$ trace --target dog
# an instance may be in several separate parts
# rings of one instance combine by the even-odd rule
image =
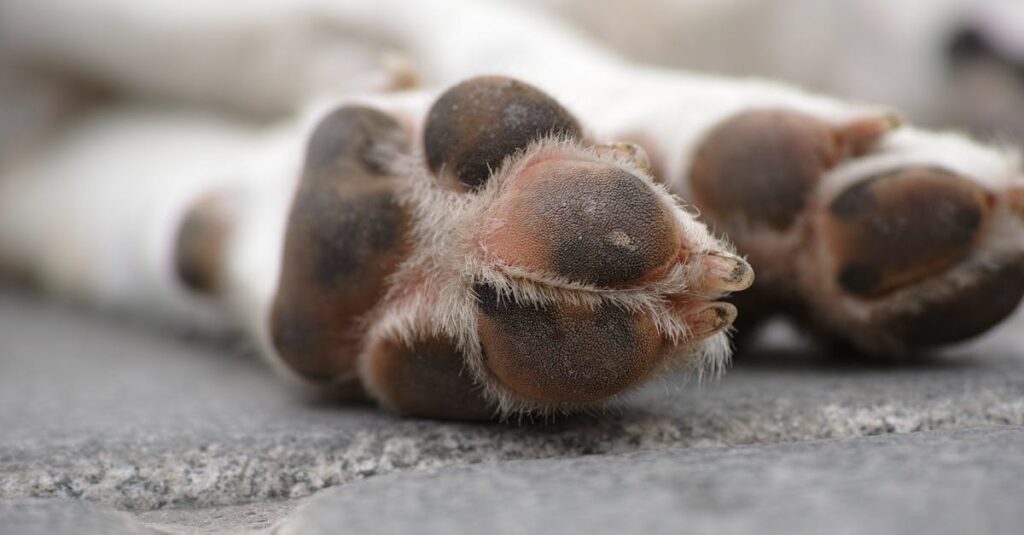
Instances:
[[[819,96],[774,82],[699,75],[631,63],[541,14],[510,4],[444,0],[424,2],[309,2],[158,8],[115,0],[89,5],[50,0],[2,6],[14,56],[115,87],[134,100],[76,112],[36,150],[4,167],[0,185],[0,264],[59,295],[214,330],[241,329],[257,342],[268,360],[287,374],[323,388],[358,391],[403,414],[472,420],[575,411],[602,404],[672,368],[717,374],[729,359],[728,330],[740,313],[745,330],[782,311],[822,337],[841,339],[871,355],[904,359],[981,334],[1010,315],[1024,294],[1024,185],[1016,152],[978,143],[961,134],[916,129],[886,108]],[[136,38],[116,43],[87,27],[115,21],[130,25]],[[257,127],[209,106],[267,119]]]

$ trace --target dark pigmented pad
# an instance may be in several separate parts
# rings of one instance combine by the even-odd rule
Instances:
[[[331,218],[318,221],[309,221],[310,225],[317,224],[316,230],[309,235],[315,282],[322,287],[350,290],[353,283],[369,269],[383,268],[381,253],[391,251],[400,245],[403,235],[405,213],[388,190],[367,189],[352,197],[344,197],[340,195],[325,195],[321,192],[307,190],[300,200],[304,211],[315,217],[319,214],[332,214]]]
[[[789,227],[803,210],[810,193],[821,175],[837,163],[840,153],[835,134],[827,124],[810,116],[793,111],[777,110],[760,110],[742,113],[722,123],[710,132],[695,154],[691,170],[691,178],[696,202],[706,216],[721,224],[738,219],[753,225],[783,230]]]
[[[983,333],[1000,322],[1011,314],[1024,296],[1024,257],[1004,265],[1000,268],[979,278],[975,283],[960,290],[944,300],[930,304],[916,312],[907,312],[883,318],[881,325],[909,348],[934,346],[961,341]]]
[[[536,402],[579,404],[596,402],[619,393],[643,380],[655,366],[661,346],[661,339],[651,319],[645,315],[635,314],[611,305],[603,305],[592,309],[581,306],[559,305],[548,308],[514,304],[506,298],[500,298],[492,287],[477,284],[479,333],[485,354],[485,366],[502,385],[519,397]]]
[[[580,137],[580,128],[575,119],[553,99],[534,87],[513,79],[497,76],[482,76],[465,81],[444,92],[430,109],[424,129],[424,145],[429,168],[436,174],[443,168],[460,184],[471,189],[480,187],[486,183],[491,171],[497,169],[505,158],[527,147],[530,143],[547,135]]]
[[[225,248],[230,226],[227,215],[224,210],[223,199],[217,196],[210,196],[199,199],[190,207],[178,229],[175,241],[174,255],[175,271],[179,280],[189,289],[198,293],[211,294],[217,292],[221,284],[221,270],[223,266]]]
[[[838,267],[837,281],[846,292],[863,297],[874,297],[915,282],[946,269],[969,256],[983,228],[991,202],[989,194],[966,179],[942,170],[922,167],[911,167],[865,179],[841,193],[829,205],[823,227]]]
[[[370,362],[369,372],[379,394],[385,398],[386,402],[403,414],[424,417],[467,420],[489,420],[496,414],[495,406],[483,397],[481,388],[474,384],[469,370],[464,368],[464,359],[452,341],[440,338],[433,338],[415,342],[412,346],[390,340],[377,344],[369,354]]]
[[[359,106],[345,106],[334,111],[321,120],[312,133],[307,147],[305,165],[307,174],[330,174],[335,171],[350,173],[353,166],[372,176],[379,176],[388,174],[391,158],[396,154],[407,151],[407,141],[398,122],[392,117],[371,108]]]
[[[387,277],[394,272],[406,253],[407,246],[405,238],[410,223],[408,214],[396,199],[393,190],[397,179],[386,173],[388,162],[385,157],[404,149],[399,124],[379,111],[361,107],[345,107],[329,115],[315,130],[307,152],[307,165],[295,196],[287,224],[281,276],[270,319],[272,341],[279,354],[292,369],[307,379],[325,381],[342,378],[353,373],[355,359],[362,346],[362,318],[385,295]]]
[[[490,252],[507,263],[535,271],[554,273],[578,281],[601,285],[617,285],[639,280],[664,268],[676,259],[682,246],[682,237],[671,211],[646,183],[626,171],[604,163],[569,161],[543,161],[527,168],[499,198],[491,218],[502,223],[486,236],[485,242]]]

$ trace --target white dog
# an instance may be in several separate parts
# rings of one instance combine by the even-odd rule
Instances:
[[[877,354],[898,355],[975,336],[1008,316],[1024,293],[1024,187],[1017,155],[950,133],[927,132],[903,125],[890,110],[815,96],[770,82],[699,76],[631,64],[542,16],[511,5],[451,0],[407,3],[386,1],[182,3],[157,8],[123,0],[7,2],[0,4],[0,34],[11,57],[95,81],[135,97],[132,102],[79,114],[41,149],[4,167],[0,185],[0,263],[59,293],[104,305],[169,315],[184,323],[246,328],[273,361],[312,383],[362,388],[386,405],[409,414],[462,418],[575,409],[604,401],[674,366],[719,371],[728,357],[727,331],[737,309],[721,297],[751,285],[751,267],[713,233],[725,233],[758,271],[758,283],[735,301],[750,320],[787,311],[810,327]],[[278,119],[302,107],[301,119],[260,126],[211,110],[210,106]]]

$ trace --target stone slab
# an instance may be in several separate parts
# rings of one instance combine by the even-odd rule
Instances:
[[[667,534],[879,534],[928,533],[932,535],[975,533],[1016,535],[1024,524],[1020,498],[1024,493],[1024,426],[994,426],[985,428],[739,446],[680,448],[555,459],[488,461],[470,465],[429,468],[412,472],[395,472],[323,490],[308,498],[198,509],[168,509],[131,514],[83,501],[60,499],[19,499],[0,503],[0,535],[161,533],[166,534],[216,533],[234,535],[277,535],[333,533],[557,534],[620,535],[624,533]]]
[[[154,329],[141,329],[122,318],[87,313],[5,293],[0,298],[0,498],[78,498],[135,511],[223,506],[307,496],[318,490],[396,472],[408,472],[485,462],[791,442],[819,439],[1024,424],[1024,332],[1020,319],[979,344],[915,365],[896,366],[831,358],[797,345],[743,358],[722,380],[701,385],[678,376],[647,387],[612,409],[598,414],[543,423],[477,424],[401,419],[370,406],[353,406],[311,397],[286,385],[243,351],[194,342]]]
[[[409,474],[392,474],[324,491],[297,508],[281,526],[279,535],[345,533],[487,533],[491,535],[561,534],[620,535],[627,533],[662,534],[911,534],[1019,534],[1024,526],[1024,427],[1006,427],[964,431],[920,433],[765,445],[674,450],[529,461],[506,461]]]

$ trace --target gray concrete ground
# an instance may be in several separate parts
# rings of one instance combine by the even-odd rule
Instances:
[[[0,304],[0,533],[261,532],[295,533],[442,532],[717,532],[960,532],[1019,533],[1024,525],[1020,504],[1024,498],[1024,317],[977,344],[913,365],[896,366],[823,357],[812,350],[790,347],[743,358],[721,381],[699,385],[680,376],[649,386],[607,412],[539,424],[473,424],[401,419],[368,406],[353,406],[316,398],[290,388],[242,352],[129,325],[122,319],[89,314],[3,293]]]

